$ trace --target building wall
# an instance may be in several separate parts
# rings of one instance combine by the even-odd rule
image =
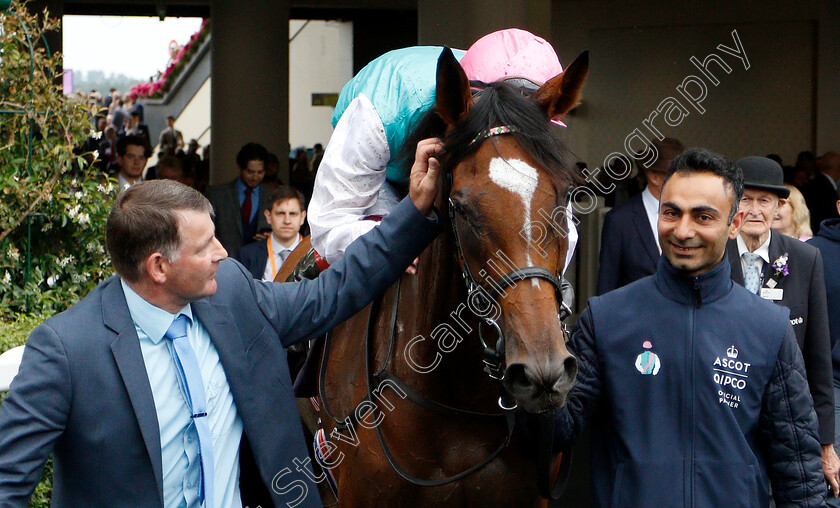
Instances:
[[[793,164],[799,151],[810,150],[818,154],[840,148],[840,36],[835,27],[840,26],[840,5],[826,0],[783,2],[779,0],[734,2],[711,0],[674,3],[661,1],[551,0],[551,41],[566,66],[583,50],[590,49],[590,74],[583,92],[583,103],[567,119],[563,137],[577,160],[586,162],[590,168],[601,167],[611,155],[632,158],[656,133],[680,139],[686,146],[702,146],[735,159],[748,155],[780,154],[785,164]],[[574,262],[574,283],[581,305],[595,293],[603,209],[581,217],[581,236]],[[732,70],[728,72],[714,62],[707,65],[717,84],[692,62],[692,57],[700,64],[714,53]],[[671,107],[671,126],[664,121],[664,113]],[[748,63],[730,53],[743,52]],[[703,100],[689,100],[680,91]]]
[[[627,2],[554,0],[552,8],[552,41],[566,64],[581,50],[590,49],[591,73],[584,92],[584,103],[570,120],[567,140],[580,159],[592,166],[601,166],[608,155],[641,146],[644,138],[632,135],[636,129],[648,138],[654,135],[643,123],[668,96],[679,101],[688,113],[672,126],[665,124],[661,114],[652,121],[663,134],[677,137],[687,145],[704,146],[736,159],[745,155],[778,153],[786,163],[792,163],[799,151],[840,149],[836,118],[840,112],[840,95],[837,91],[840,69],[835,28],[840,20],[836,6],[820,1],[785,3],[780,1],[731,3],[714,1],[674,3],[631,1]],[[702,62],[709,54],[717,54],[733,70],[729,74],[714,63],[708,67],[718,81],[717,85],[691,62],[692,56]],[[750,64],[730,54],[721,46],[736,49],[733,31],[737,33]],[[683,91],[696,97],[706,94],[696,108],[676,88],[684,84]],[[673,110],[672,119],[680,116]]]
[[[349,22],[306,20],[290,20],[290,33],[294,38],[289,45],[290,72],[289,77],[289,133],[291,149],[301,146],[310,148],[317,142],[325,146],[333,130],[330,121],[334,108],[331,106],[312,106],[311,93],[339,93],[342,87],[353,75],[353,24]],[[278,153],[281,158],[284,154]]]
[[[211,118],[213,128],[211,150],[211,183],[221,183],[230,180],[239,173],[234,160],[240,148],[248,142],[261,143],[270,151],[280,154],[288,147],[289,106],[288,102],[289,90],[288,70],[289,66],[289,0],[250,0],[246,2],[230,2],[226,0],[211,0],[211,19],[213,35],[212,61]],[[288,169],[281,156],[280,178],[288,179]]]

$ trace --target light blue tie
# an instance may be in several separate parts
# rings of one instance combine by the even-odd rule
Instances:
[[[290,249],[285,249],[281,251],[278,255],[280,259],[280,265],[282,266],[285,262],[288,257],[292,252],[292,250]],[[279,269],[281,267],[278,267],[278,271]]]
[[[204,386],[195,352],[187,337],[187,317],[181,313],[172,323],[164,336],[172,340],[175,366],[186,392],[185,396],[191,411],[191,418],[198,436],[201,472],[198,488],[198,499],[204,501],[204,508],[213,508],[213,490],[214,468],[212,437],[207,417],[207,407]]]
[[[760,269],[759,265],[760,255],[753,253],[745,252],[743,256],[747,263],[747,267],[744,274],[745,288],[751,292],[757,295],[760,284]]]

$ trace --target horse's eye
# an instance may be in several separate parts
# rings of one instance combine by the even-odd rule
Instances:
[[[459,202],[455,201],[451,201],[452,207],[454,212],[460,215],[464,215],[464,210],[462,206]]]

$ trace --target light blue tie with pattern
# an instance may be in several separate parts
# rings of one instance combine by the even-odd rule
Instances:
[[[747,263],[747,268],[744,274],[745,288],[751,292],[757,295],[760,284],[760,269],[759,265],[760,255],[753,253],[745,252],[743,256]]]
[[[172,340],[175,366],[186,392],[185,396],[191,411],[191,418],[198,436],[201,472],[198,488],[198,499],[204,501],[204,508],[213,508],[213,490],[214,468],[212,437],[207,417],[207,407],[204,386],[195,352],[187,336],[187,317],[181,313],[172,323],[164,336]]]

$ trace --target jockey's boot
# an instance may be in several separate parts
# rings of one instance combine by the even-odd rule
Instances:
[[[317,261],[318,256],[313,249],[310,249],[304,257],[298,262],[293,271],[286,280],[286,282],[299,282],[304,279],[308,279],[312,280],[318,277],[322,270]]]

